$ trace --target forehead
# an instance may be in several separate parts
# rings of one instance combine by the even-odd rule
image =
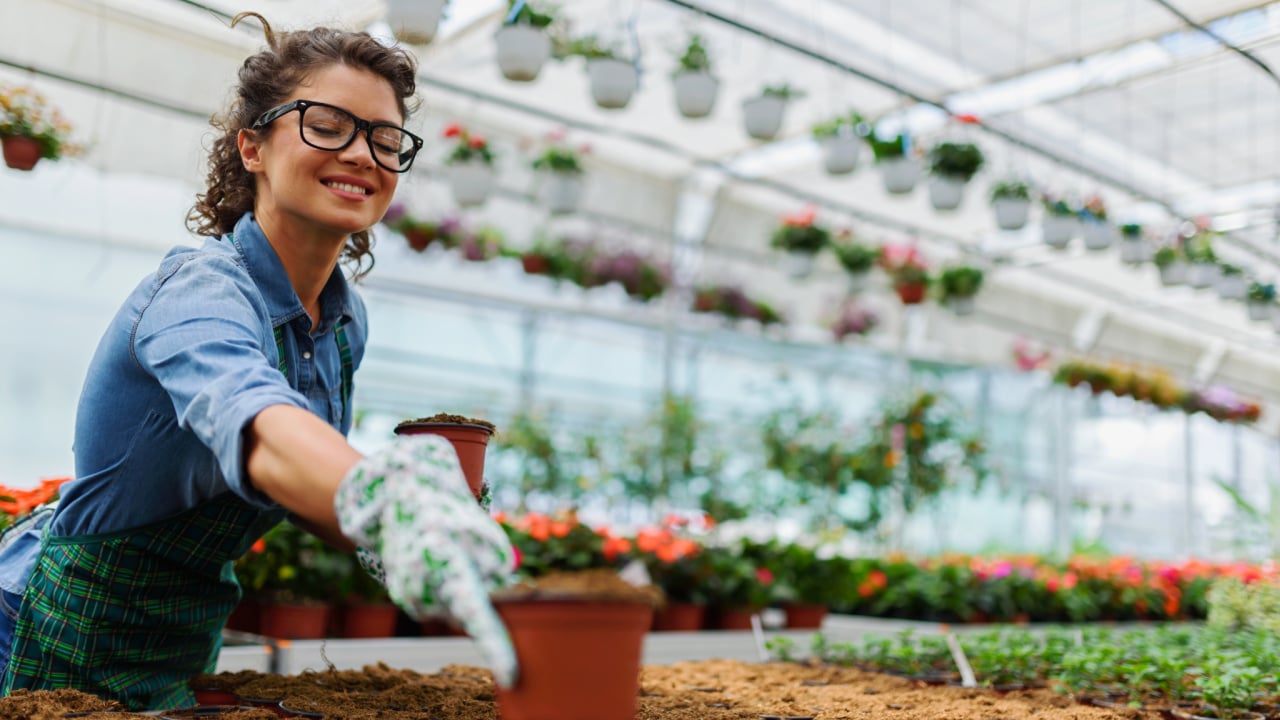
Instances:
[[[313,72],[301,82],[287,100],[303,99],[331,104],[345,109],[358,116],[371,121],[399,124],[404,122],[395,93],[390,83],[384,78],[372,72],[335,63]]]

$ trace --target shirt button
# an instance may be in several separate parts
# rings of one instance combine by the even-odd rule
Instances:
[[[309,351],[304,351],[302,354],[303,358],[309,360],[311,357],[311,352]]]

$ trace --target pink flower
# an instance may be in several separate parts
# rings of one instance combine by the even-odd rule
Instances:
[[[757,568],[755,572],[757,581],[764,585],[771,585],[774,581],[774,576],[772,572],[766,568]]]

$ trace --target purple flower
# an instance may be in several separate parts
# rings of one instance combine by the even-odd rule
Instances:
[[[403,203],[395,202],[389,206],[382,219],[383,223],[393,223],[406,215],[407,211]]]

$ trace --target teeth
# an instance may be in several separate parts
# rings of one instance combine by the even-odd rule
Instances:
[[[349,184],[337,182],[330,182],[325,184],[335,189],[358,194],[370,194],[367,189],[357,186]]]

